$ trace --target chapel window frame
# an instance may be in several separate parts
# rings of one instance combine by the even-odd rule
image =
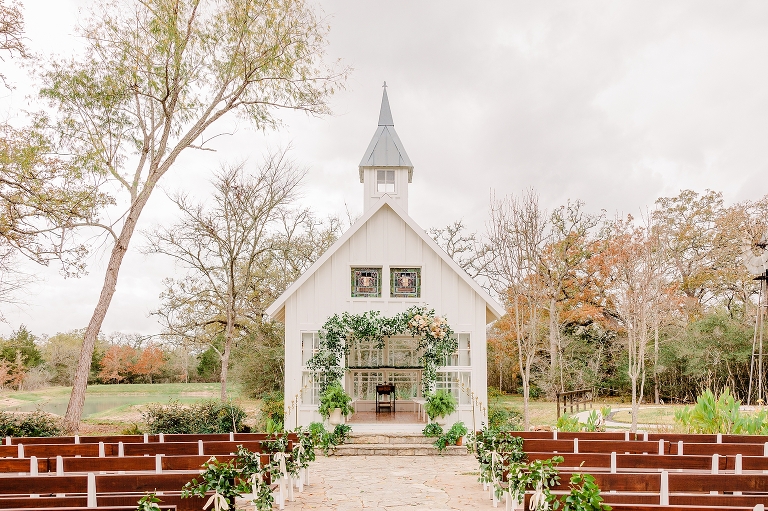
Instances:
[[[379,266],[353,266],[350,271],[351,285],[351,289],[350,294],[351,298],[382,298],[382,284],[383,268]],[[361,280],[365,278],[374,278],[375,275],[375,282],[365,282]]]
[[[413,266],[391,266],[389,269],[389,281],[390,285],[389,293],[391,298],[421,298],[421,290],[422,282],[421,267]],[[412,286],[398,286],[397,280],[407,276],[413,278],[415,282]],[[414,291],[407,291],[406,287],[411,287]]]

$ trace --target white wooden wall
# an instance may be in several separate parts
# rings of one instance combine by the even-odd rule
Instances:
[[[447,318],[454,331],[471,333],[472,389],[485,406],[487,402],[486,302],[446,263],[389,206],[384,206],[325,262],[286,302],[285,319],[285,361],[286,365],[285,398],[288,405],[301,389],[301,331],[317,331],[332,314],[344,312],[361,313],[370,310],[380,310],[385,316],[390,317],[416,304],[425,304]],[[421,267],[421,298],[388,298],[389,284],[388,267],[408,267]],[[382,298],[351,298],[351,267],[382,266]],[[303,425],[322,420],[315,405],[300,405],[298,424]],[[472,407],[464,404],[449,421],[462,420],[468,427],[472,422]],[[481,422],[486,421],[485,415],[475,408],[475,427],[479,428]],[[296,416],[292,414],[286,418],[286,428],[293,428],[296,424]]]

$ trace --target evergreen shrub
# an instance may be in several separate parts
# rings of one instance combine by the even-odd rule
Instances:
[[[143,418],[147,425],[147,432],[151,434],[178,434],[244,432],[250,431],[242,422],[246,415],[245,411],[240,407],[231,403],[225,403],[215,400],[206,400],[189,406],[183,406],[177,401],[173,401],[166,405],[154,404],[148,405],[143,413]]]

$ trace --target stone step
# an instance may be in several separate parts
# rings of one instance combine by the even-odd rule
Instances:
[[[433,438],[428,438],[421,434],[393,433],[356,433],[353,431],[348,442],[352,444],[388,444],[392,445],[411,444],[431,444],[436,440]]]
[[[448,446],[441,454],[437,448],[429,444],[420,443],[412,444],[352,444],[348,443],[337,446],[333,455],[340,456],[362,456],[366,455],[403,456],[446,455],[468,455],[467,446]]]

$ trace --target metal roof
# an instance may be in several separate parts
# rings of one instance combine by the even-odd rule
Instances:
[[[360,171],[360,181],[363,182],[363,168],[396,167],[409,169],[409,183],[412,178],[413,166],[395,130],[385,84],[377,129],[359,165]]]

